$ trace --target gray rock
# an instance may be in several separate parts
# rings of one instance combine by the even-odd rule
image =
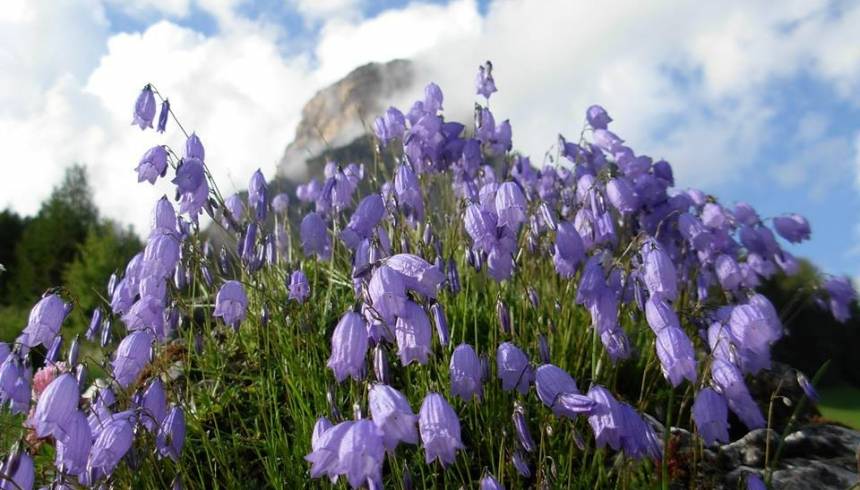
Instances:
[[[860,447],[860,432],[836,425],[826,424],[806,425],[786,436],[781,456],[772,476],[772,489],[846,489],[859,482],[857,452]],[[717,457],[718,465],[724,472],[723,488],[738,488],[745,480],[747,473],[755,473],[764,477],[766,442],[770,438],[770,457],[774,459],[779,441],[776,432],[766,429],[758,429],[732,443],[720,446]]]
[[[278,166],[278,176],[296,180],[303,180],[316,169],[308,169],[306,161],[318,156],[324,151],[346,145],[365,133],[367,129],[372,128],[373,120],[389,106],[397,103],[413,85],[414,75],[413,62],[406,60],[394,60],[387,63],[370,63],[357,68],[342,79],[316,93],[304,106],[301,119],[292,142],[288,145]],[[408,107],[400,109],[407,111]]]

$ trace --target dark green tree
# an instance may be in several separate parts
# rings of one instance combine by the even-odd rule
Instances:
[[[80,165],[74,165],[67,169],[62,183],[54,189],[47,201],[43,203],[37,215],[25,228],[15,251],[16,262],[12,282],[11,300],[18,304],[32,303],[46,289],[61,284],[65,265],[69,263],[77,256],[80,244],[85,240],[87,233],[98,222],[98,213],[91,196],[91,189],[88,183],[86,169]]]
[[[9,304],[9,281],[15,268],[16,260],[15,252],[16,246],[22,235],[26,225],[27,220],[23,218],[13,211],[6,209],[0,213],[0,265],[2,265],[2,269],[0,269],[0,305]]]
[[[90,228],[84,241],[79,247],[79,253],[66,269],[64,276],[64,284],[71,292],[82,312],[89,312],[101,303],[100,296],[105,294],[106,282],[112,273],[124,267],[133,255],[143,248],[139,239],[130,228],[123,229],[116,223],[106,220]]]

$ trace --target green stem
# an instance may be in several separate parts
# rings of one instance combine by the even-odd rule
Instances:
[[[663,455],[661,463],[661,481],[663,490],[669,490],[669,472],[668,468],[669,448],[669,441],[671,433],[672,414],[673,410],[674,396],[674,390],[670,390],[663,436]]]

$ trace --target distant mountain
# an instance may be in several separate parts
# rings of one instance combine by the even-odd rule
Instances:
[[[345,148],[352,146],[371,126],[374,119],[399,98],[414,84],[414,66],[410,60],[394,60],[386,63],[370,63],[357,68],[342,79],[316,93],[303,108],[302,117],[293,140],[286,148],[278,167],[278,177],[294,181],[301,181],[312,175],[318,175],[322,170],[319,162],[321,154],[331,152],[332,156],[343,153]]]

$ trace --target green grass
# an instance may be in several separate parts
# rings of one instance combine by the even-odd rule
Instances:
[[[821,401],[818,407],[824,417],[830,420],[842,423],[855,429],[860,430],[860,389],[854,387],[844,386],[839,387],[829,388],[820,390]]]

